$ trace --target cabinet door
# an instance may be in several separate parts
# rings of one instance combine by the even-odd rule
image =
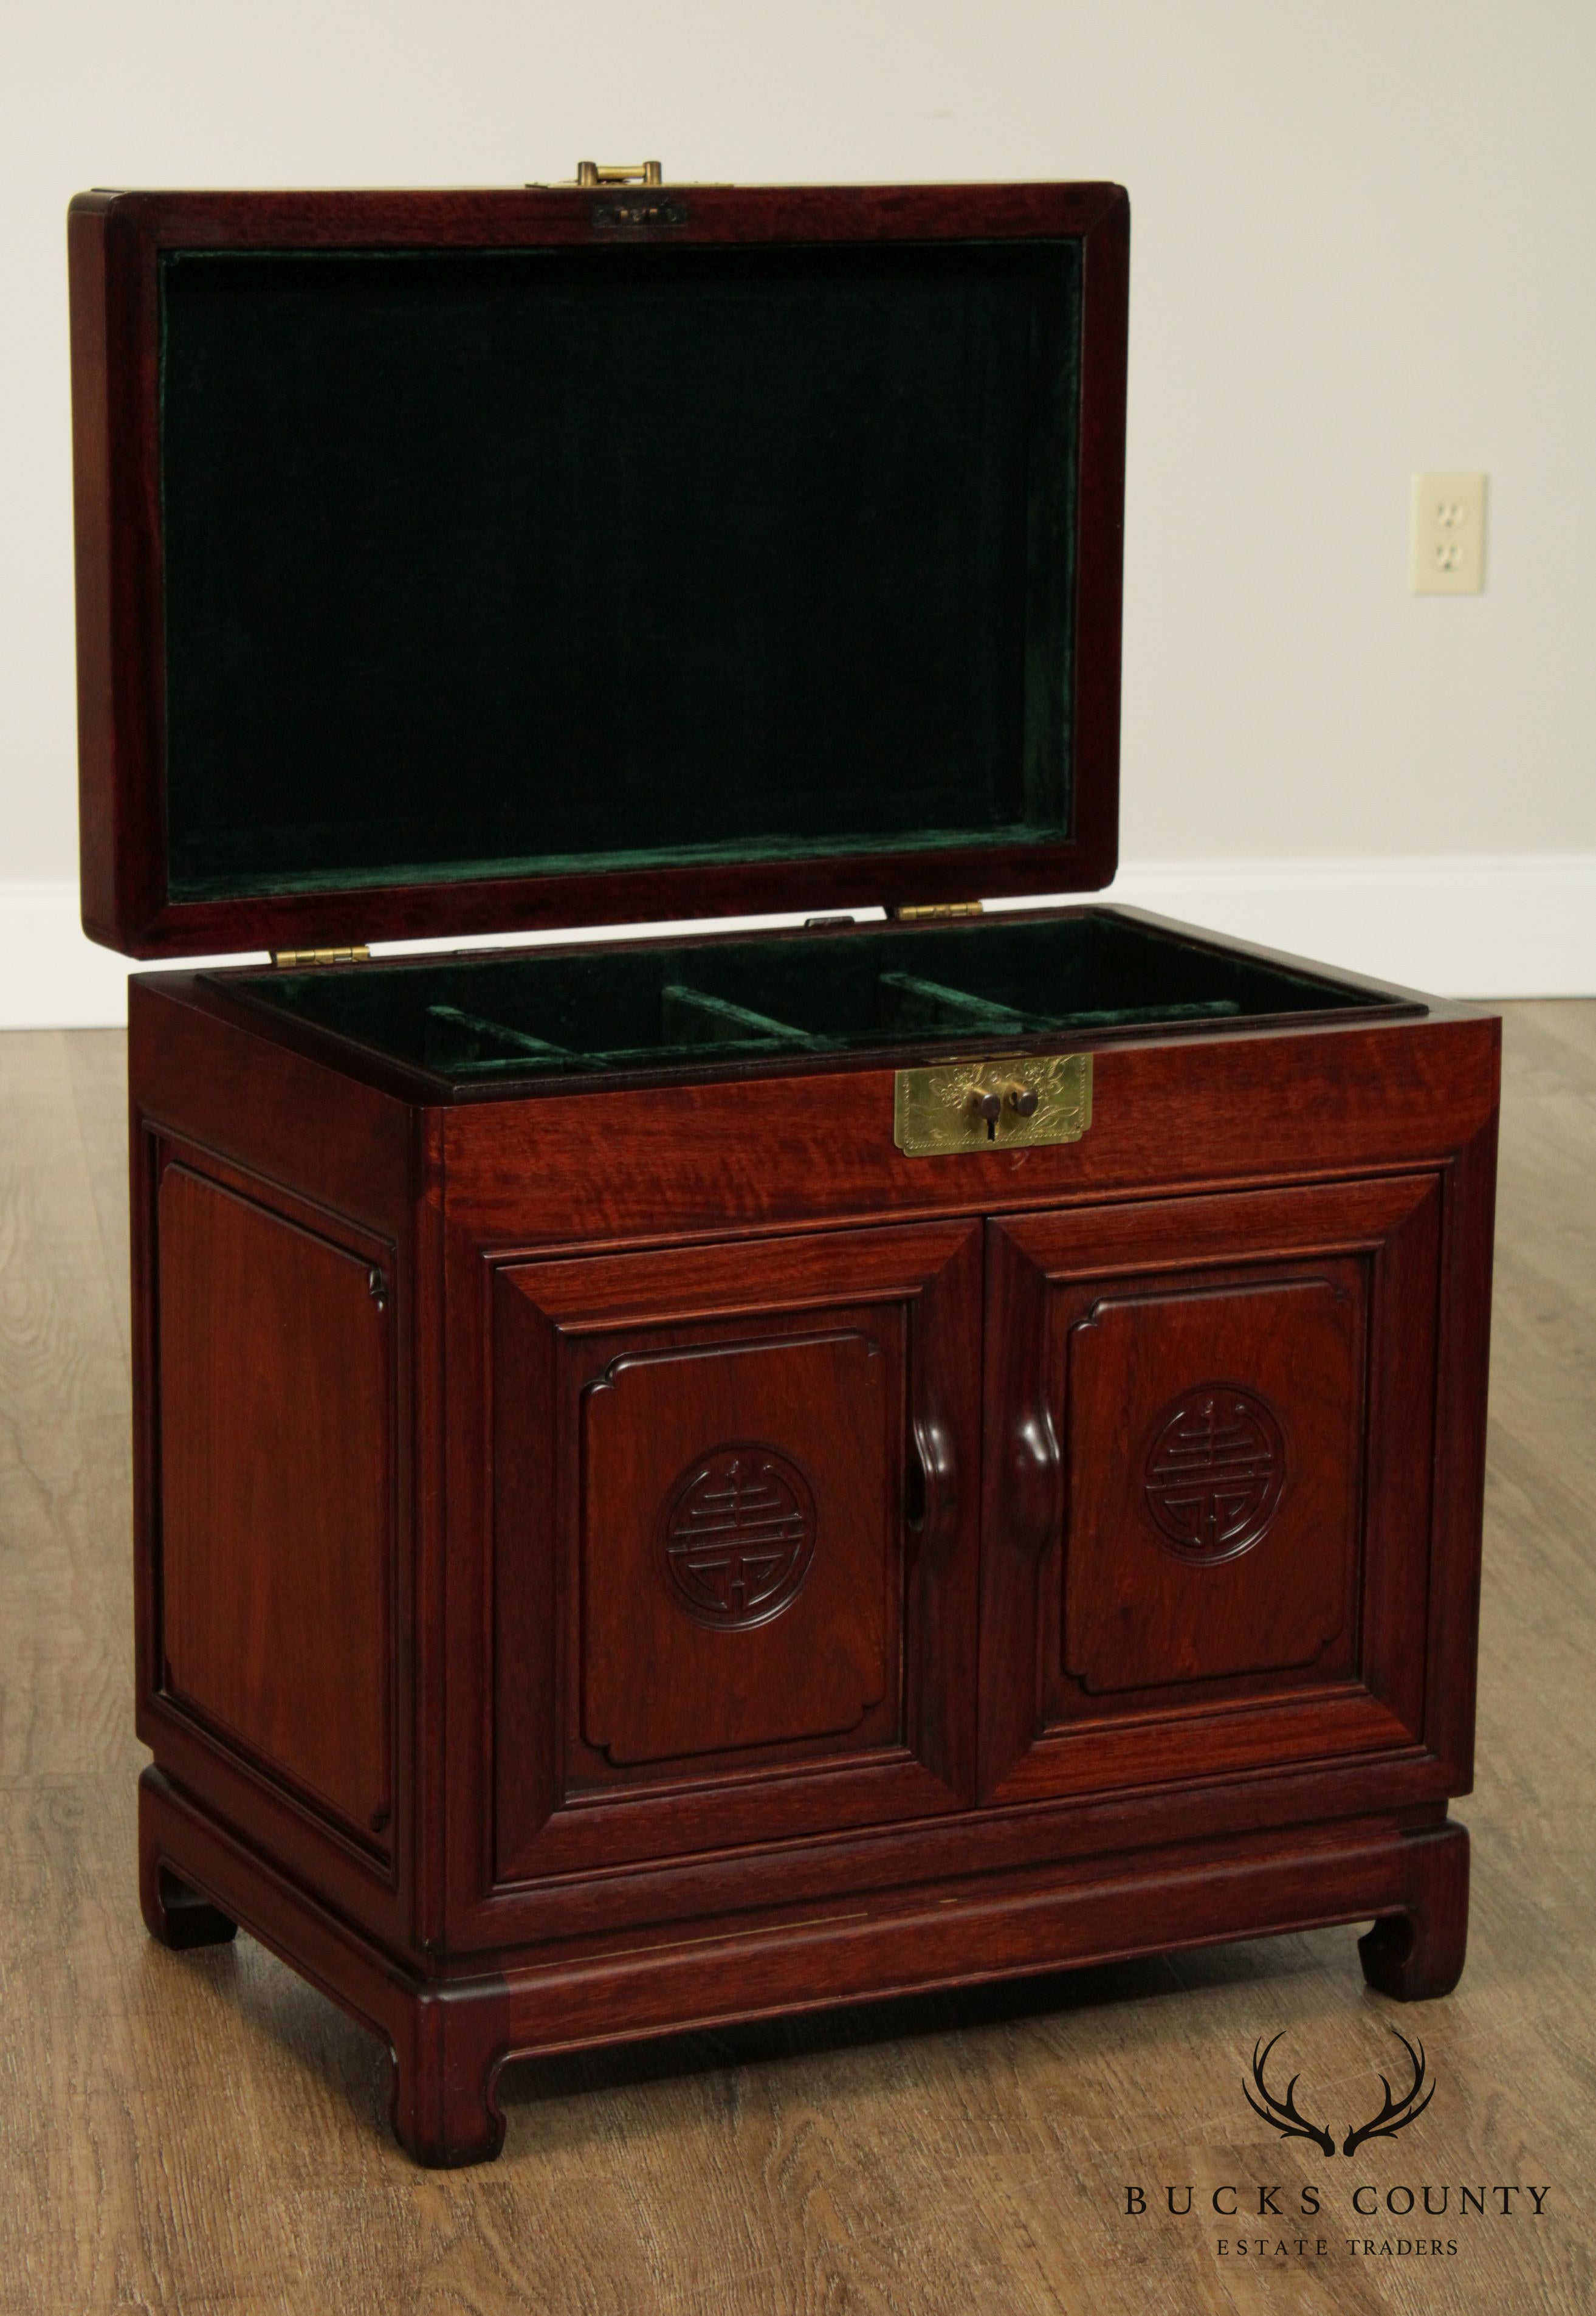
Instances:
[[[499,1886],[581,1867],[932,1813],[968,1803],[973,1788],[982,1230],[968,1222],[504,1266],[495,1287],[495,1876]]]
[[[1031,1217],[990,1225],[981,1785],[985,1797],[1005,1800],[1122,1788],[1316,1758],[1416,1749],[1422,1739],[1433,1430],[1440,1203],[1438,1179],[1428,1175],[1303,1189],[1246,1192]]]

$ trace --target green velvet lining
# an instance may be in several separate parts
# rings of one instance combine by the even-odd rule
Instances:
[[[951,926],[601,949],[576,955],[548,949],[457,961],[438,959],[247,976],[229,983],[272,1006],[459,1082],[531,1080],[921,1045],[1012,1039],[1143,1023],[1214,1022],[1381,1004],[1380,998],[1092,911],[1045,922],[985,921]]]
[[[1068,737],[1080,290],[1079,245],[1048,243],[430,253],[175,253],[163,260],[161,408],[169,885],[179,901],[466,877],[1057,841],[1070,830]]]

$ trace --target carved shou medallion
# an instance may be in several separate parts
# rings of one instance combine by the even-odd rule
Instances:
[[[767,1623],[791,1604],[812,1567],[817,1528],[813,1492],[795,1463],[765,1444],[737,1442],[720,1446],[689,1467],[667,1498],[663,1530],[665,1564],[680,1605],[696,1620],[713,1628],[741,1629]]]
[[[1286,1440],[1279,1416],[1262,1397],[1233,1384],[1204,1384],[1183,1394],[1160,1418],[1146,1459],[1145,1495],[1163,1543],[1185,1559],[1207,1563],[1230,1560],[1261,1541],[1279,1507],[1286,1475]]]

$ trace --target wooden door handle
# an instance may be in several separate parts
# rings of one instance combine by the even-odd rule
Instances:
[[[916,1502],[910,1510],[908,1525],[917,1542],[917,1556],[924,1562],[939,1559],[950,1543],[957,1522],[958,1505],[957,1464],[952,1436],[937,1415],[916,1415],[912,1425],[913,1466],[917,1478]]]
[[[1026,1408],[1012,1434],[1008,1491],[1010,1527],[1021,1548],[1039,1556],[1062,1527],[1064,1515],[1062,1461],[1050,1412],[1044,1404]]]

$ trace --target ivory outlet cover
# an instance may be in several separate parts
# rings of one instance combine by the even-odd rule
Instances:
[[[1413,479],[1410,586],[1411,593],[1465,594],[1483,592],[1486,476],[1479,472],[1432,472],[1415,475]]]

